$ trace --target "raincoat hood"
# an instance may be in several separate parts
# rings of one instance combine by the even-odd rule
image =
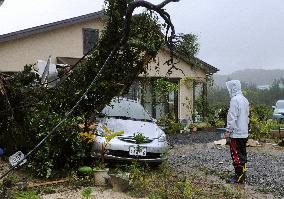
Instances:
[[[227,82],[226,81],[226,85],[231,98],[239,94],[242,94],[241,88],[241,84],[239,80],[232,80]]]

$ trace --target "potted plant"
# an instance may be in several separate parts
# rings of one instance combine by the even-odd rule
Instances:
[[[124,132],[125,131],[121,131],[115,132],[109,129],[105,126],[102,127],[104,133],[102,137],[106,140],[102,143],[100,153],[100,159],[96,166],[95,165],[94,171],[95,181],[95,185],[99,185],[102,186],[106,185],[106,178],[110,177],[107,174],[109,170],[107,167],[106,169],[105,156],[107,150],[107,146],[108,146],[111,140],[117,136],[122,135]]]
[[[118,171],[118,172],[110,174],[109,175],[109,184],[112,186],[113,190],[118,192],[122,192],[126,191],[129,187],[130,175],[130,173]],[[138,133],[134,133],[133,139],[137,145],[137,152],[138,154],[141,150],[141,148],[139,144],[146,143],[144,142],[148,139],[142,133],[136,132]],[[137,158],[139,158],[139,157],[137,153]]]
[[[196,132],[197,130],[197,125],[195,123],[191,123],[190,126],[190,128],[192,132]]]
[[[270,133],[273,138],[278,137],[279,137],[280,131],[279,127],[280,128],[279,126],[271,126],[270,129]]]
[[[94,176],[95,180],[95,185],[103,186],[106,185],[106,180],[109,176],[107,174],[109,170],[106,166],[105,160],[105,156],[107,149],[106,149],[109,144],[111,140],[117,136],[121,135],[125,132],[123,131],[115,132],[109,129],[105,126],[102,127],[103,133],[102,137],[106,140],[102,143],[100,151],[100,158],[99,160],[93,169]],[[87,128],[83,128],[84,124],[79,127],[82,129],[86,129],[90,130],[89,132],[82,132],[80,133],[80,137],[88,143],[92,143],[95,142],[96,138],[96,133],[95,131],[91,131],[89,127]],[[86,169],[85,167],[82,167],[79,169],[80,173],[84,173]],[[95,129],[96,125],[94,125]]]

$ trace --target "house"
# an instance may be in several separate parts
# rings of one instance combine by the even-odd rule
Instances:
[[[47,60],[50,54],[52,57],[51,62],[57,64],[66,64],[73,65],[96,44],[100,34],[104,27],[106,20],[103,12],[101,11],[80,16],[15,32],[0,35],[0,71],[5,72],[12,72],[21,71],[26,64],[32,64],[37,62],[37,60]],[[135,82],[130,89],[129,97],[140,100],[141,102],[153,117],[159,118],[173,112],[177,119],[186,123],[191,120],[194,104],[195,89],[198,83],[205,83],[206,78],[219,70],[201,60],[197,59],[193,62],[185,59],[175,54],[177,65],[181,70],[173,70],[169,77],[170,81],[178,85],[179,89],[168,94],[168,96],[162,97],[156,96],[153,91],[154,84],[157,79],[166,75],[168,68],[162,65],[169,59],[169,53],[166,48],[162,48],[159,52],[155,62],[150,63],[148,69],[148,82],[142,90],[143,74],[141,74],[140,80]],[[160,66],[159,72],[155,68],[158,63]],[[185,80],[194,80],[191,84]],[[195,63],[198,63],[199,67],[195,67]]]

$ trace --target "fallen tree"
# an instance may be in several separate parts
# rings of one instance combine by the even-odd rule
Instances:
[[[156,56],[162,45],[166,44],[171,51],[172,56],[168,63],[170,70],[175,68],[173,60],[173,52],[175,45],[175,31],[169,15],[163,8],[170,2],[177,2],[177,0],[166,0],[157,6],[145,1],[106,0],[107,26],[97,46],[89,55],[73,68],[71,73],[64,77],[64,81],[60,82],[57,87],[50,89],[40,84],[39,76],[31,72],[31,66],[26,66],[24,71],[7,78],[1,79],[0,120],[1,142],[8,155],[20,150],[26,153],[33,149],[36,144],[44,139],[41,146],[34,150],[34,154],[30,159],[28,166],[37,175],[44,177],[50,177],[56,175],[56,171],[65,171],[78,165],[89,159],[90,146],[87,147],[79,135],[79,123],[85,122],[85,130],[87,130],[89,119],[92,113],[101,111],[110,101],[114,96],[119,96],[127,92],[131,84],[141,73],[146,71],[148,62]],[[166,21],[166,35],[164,36],[161,31],[163,25],[158,23],[157,17],[151,11],[132,17],[134,9],[138,7],[144,7],[159,14]],[[54,129],[55,133],[49,137],[50,129]],[[69,117],[65,117],[67,112]]]

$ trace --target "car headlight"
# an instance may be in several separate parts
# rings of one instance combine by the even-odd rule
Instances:
[[[166,140],[166,135],[163,134],[159,136],[158,141],[161,142],[165,142]]]

